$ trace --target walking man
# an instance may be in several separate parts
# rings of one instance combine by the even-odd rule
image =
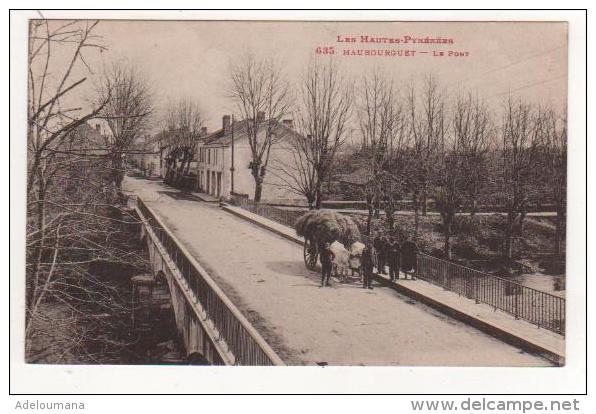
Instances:
[[[386,236],[381,236],[381,242],[379,254],[379,261],[378,274],[385,274],[386,266],[388,263],[388,259],[390,248],[390,242]]]
[[[334,253],[330,249],[330,243],[326,242],[321,250],[320,255],[320,260],[322,268],[321,287],[329,286],[329,279],[331,275],[332,267],[332,262],[335,257]]]
[[[363,276],[363,288],[373,289],[372,285],[373,271],[373,260],[371,248],[367,245],[362,251],[361,264],[361,269]]]
[[[402,244],[401,249],[401,259],[400,263],[401,269],[404,273],[406,280],[408,277],[408,273],[410,273],[413,280],[416,280],[415,274],[416,272],[418,249],[417,245],[411,241],[407,241]]]
[[[385,264],[383,258],[383,238],[377,234],[373,240],[374,256],[375,261],[377,266],[377,273],[383,273],[385,269]]]
[[[393,241],[390,245],[388,251],[388,257],[389,275],[392,282],[399,279],[400,272],[399,274],[400,265],[400,246],[397,241]]]

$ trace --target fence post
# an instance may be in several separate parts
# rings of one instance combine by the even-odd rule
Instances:
[[[519,319],[518,303],[519,299],[518,288],[517,286],[514,286],[514,291],[515,299],[514,303],[515,305],[514,313],[515,319]]]
[[[479,279],[478,275],[474,275],[473,277],[474,285],[474,295],[475,303],[478,304],[480,303],[479,298]]]
[[[416,254],[416,266],[415,273],[417,278],[419,278],[420,266],[420,254]],[[406,277],[407,279],[407,275],[406,273]]]

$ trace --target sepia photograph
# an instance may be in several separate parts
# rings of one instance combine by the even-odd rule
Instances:
[[[533,14],[505,14],[506,19],[461,19],[443,11],[413,19],[398,11],[358,18],[333,12],[299,16],[269,13],[146,12],[104,11],[32,11],[14,13],[19,24],[11,34],[11,192],[24,193],[16,209],[12,203],[10,293],[11,357],[20,389],[111,393],[147,387],[158,392],[273,392],[277,389],[323,393],[423,392],[432,372],[444,375],[428,386],[435,392],[463,369],[474,389],[516,391],[515,380],[536,391],[538,377],[565,381],[581,369],[586,276],[577,256],[586,247],[577,226],[584,218],[577,169],[585,138],[577,128],[577,77],[571,64],[577,51],[577,28],[567,18],[528,18]],[[12,253],[13,234],[19,237],[23,259]]]
[[[565,364],[567,163],[567,23],[561,22],[336,22],[61,20],[39,18],[29,20],[27,115],[27,195],[25,357],[32,364],[133,364],[411,366],[559,366]]]

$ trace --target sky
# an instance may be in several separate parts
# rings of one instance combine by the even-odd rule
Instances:
[[[164,108],[168,102],[183,98],[190,98],[198,101],[206,117],[206,124],[209,130],[220,128],[222,115],[232,112],[233,105],[227,92],[230,64],[248,52],[265,57],[275,57],[290,82],[298,82],[310,60],[330,59],[330,55],[316,54],[317,47],[334,47],[334,58],[348,76],[356,80],[368,71],[378,69],[392,76],[398,86],[421,81],[425,75],[434,75],[448,98],[468,90],[486,98],[489,104],[498,109],[510,94],[531,101],[563,108],[567,99],[567,25],[563,22],[325,22],[155,21],[105,20],[100,22],[95,31],[108,50],[101,53],[95,50],[85,51],[85,59],[94,72],[83,93],[92,93],[92,82],[114,62],[127,62],[139,68],[151,83],[158,108]],[[360,43],[362,35],[404,40],[404,37],[452,39],[453,43],[430,44],[418,43]],[[414,56],[360,56],[344,55],[344,50],[360,50],[364,49],[404,51],[414,51]],[[356,42],[338,41],[338,37],[343,40],[352,37]],[[459,53],[465,56],[449,56],[449,51]]]

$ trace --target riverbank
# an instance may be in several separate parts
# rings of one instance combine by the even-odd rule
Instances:
[[[115,224],[122,227],[113,230],[124,232],[124,237],[118,237],[118,248],[127,253],[132,259],[128,262],[94,262],[87,268],[84,285],[70,291],[70,295],[73,299],[70,303],[50,298],[42,304],[39,314],[31,326],[26,355],[26,362],[40,364],[186,364],[185,353],[180,345],[174,323],[170,320],[173,316],[171,309],[165,311],[160,319],[147,325],[149,329],[138,330],[133,321],[133,307],[131,301],[131,277],[148,272],[148,256],[144,246],[140,244],[133,225]]]

